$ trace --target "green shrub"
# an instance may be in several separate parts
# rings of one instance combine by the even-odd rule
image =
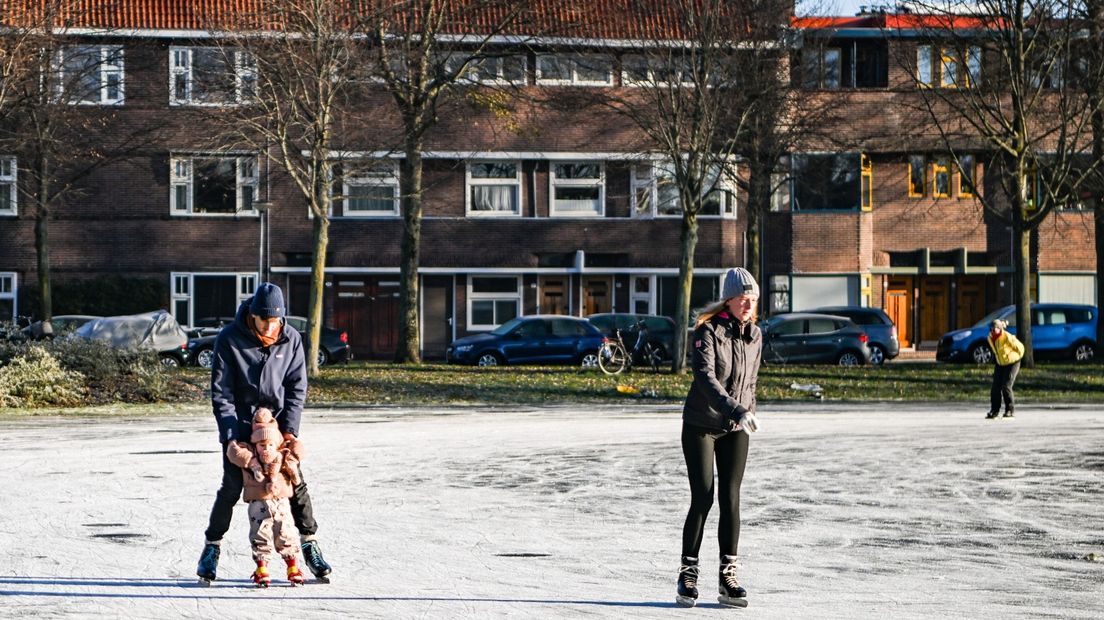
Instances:
[[[80,373],[64,369],[55,357],[43,347],[38,345],[30,345],[25,347],[21,354],[0,368],[0,405],[7,407],[74,406],[83,404],[85,392],[83,386],[84,378]]]

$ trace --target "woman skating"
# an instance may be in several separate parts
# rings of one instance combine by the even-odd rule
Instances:
[[[1024,354],[1025,347],[1014,335],[1007,331],[1007,321],[998,319],[990,322],[990,331],[987,341],[994,353],[995,363],[991,392],[990,410],[986,416],[987,419],[996,419],[1000,416],[1002,398],[1004,403],[1004,418],[1014,418],[1014,401],[1013,386],[1020,368],[1020,361]]]
[[[757,376],[761,358],[762,339],[760,330],[755,324],[759,287],[749,272],[742,268],[734,268],[725,273],[720,300],[699,311],[691,342],[693,381],[684,408],[681,440],[690,484],[691,502],[683,530],[682,559],[678,579],[677,604],[689,607],[695,605],[698,596],[699,554],[706,518],[714,501],[714,461],[718,470],[720,517],[718,536],[720,553],[719,602],[728,606],[746,606],[746,591],[737,581],[736,566],[739,531],[740,488],[747,458],[750,433],[757,430],[758,422],[755,416]]]

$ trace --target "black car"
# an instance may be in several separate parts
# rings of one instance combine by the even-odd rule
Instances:
[[[532,316],[514,318],[491,331],[458,339],[448,346],[445,357],[449,363],[468,364],[483,366],[524,363],[560,363],[577,364],[587,368],[597,368],[597,353],[605,338],[597,328],[586,320],[564,316]]]
[[[658,346],[662,359],[670,359],[670,353],[674,348],[675,323],[670,317],[658,315],[623,313],[601,313],[589,315],[587,319],[605,335],[612,338],[616,329],[622,330],[622,334],[626,341],[627,346],[631,347],[636,342],[635,326],[639,320],[643,320],[648,331],[649,341]]]
[[[811,313],[789,313],[772,316],[762,324],[763,338],[763,361],[773,364],[799,363],[803,364],[826,363],[844,366],[864,365],[870,361],[870,350],[867,344],[869,339],[865,332],[846,317]]]
[[[896,327],[887,313],[883,309],[860,306],[832,306],[809,309],[804,312],[842,316],[850,319],[864,331],[869,338],[868,345],[871,351],[870,362],[874,365],[880,365],[897,357],[901,351]]]
[[[350,357],[347,331],[323,326],[321,332],[321,341],[318,354],[318,365],[322,366],[333,363],[348,361]],[[188,345],[189,357],[198,366],[209,370],[213,363],[213,347],[219,328],[212,326],[200,327],[204,335],[190,339]],[[302,334],[304,338],[304,346],[309,349],[309,343],[307,327],[308,323],[306,318],[295,316],[288,316],[284,318],[288,324]],[[233,320],[223,317],[221,321],[225,324]]]

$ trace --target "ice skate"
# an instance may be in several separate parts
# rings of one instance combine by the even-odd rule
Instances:
[[[305,582],[305,577],[303,573],[296,563],[296,559],[293,557],[284,559],[287,564],[287,578],[292,586],[302,586]]]
[[[301,547],[306,564],[311,572],[319,582],[326,583],[330,582],[331,567],[324,559],[317,541],[312,537],[310,538],[304,538]]]
[[[204,587],[209,586],[217,577],[217,567],[220,555],[220,546],[218,542],[211,542],[206,542],[197,567],[197,575],[199,578],[199,585]]]
[[[719,594],[718,601],[722,606],[733,607],[747,607],[747,592],[737,581],[737,574],[736,556],[727,556],[721,556],[721,564],[719,578]]]
[[[679,570],[676,601],[677,604],[683,607],[694,607],[698,597],[698,591],[697,584],[699,573],[698,559],[689,557],[683,556],[681,561],[681,565]]]
[[[252,579],[256,586],[261,588],[265,588],[269,587],[271,580],[269,573],[264,561],[257,560],[257,569],[252,573]]]

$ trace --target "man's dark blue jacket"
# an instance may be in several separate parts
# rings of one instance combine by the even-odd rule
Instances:
[[[220,441],[225,443],[231,440],[249,441],[253,411],[258,406],[263,405],[272,409],[281,431],[298,436],[300,420],[307,393],[307,372],[302,336],[285,322],[278,340],[269,347],[265,348],[248,324],[251,298],[244,301],[238,309],[234,322],[222,328],[215,342],[211,384],[213,412],[218,424]]]

